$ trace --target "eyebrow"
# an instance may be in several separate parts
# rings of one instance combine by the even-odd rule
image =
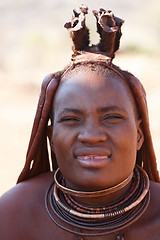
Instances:
[[[111,111],[115,111],[116,110],[125,112],[125,110],[117,106],[114,105],[112,106],[101,107],[96,110],[99,112],[104,112]]]
[[[115,110],[122,111],[124,112],[125,110],[121,108],[114,105],[115,106],[109,106],[97,108],[97,111],[100,112],[115,111]],[[79,109],[73,108],[65,108],[63,111],[58,114],[58,118],[62,116],[64,114],[68,113],[83,114],[83,111]]]

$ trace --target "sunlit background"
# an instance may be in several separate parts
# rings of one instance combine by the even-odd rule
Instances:
[[[159,148],[160,142],[160,81],[160,4],[159,0],[137,0],[133,1],[125,0],[88,0],[84,1],[66,0],[6,0],[0,2],[0,195],[15,185],[18,176],[24,164],[26,152],[39,94],[40,89],[40,85],[45,75],[60,70],[69,62],[71,54],[71,43],[67,31],[63,27],[64,23],[71,18],[72,9],[77,7],[82,3],[87,4],[90,10],[87,19],[87,24],[91,31],[91,42],[95,44],[100,40],[96,30],[95,20],[92,14],[92,10],[102,7],[106,9],[112,9],[116,16],[122,17],[125,21],[122,29],[123,33],[121,44],[121,48],[114,62],[123,69],[130,71],[140,79],[144,85],[147,92],[151,127],[157,159],[160,159],[160,152]]]

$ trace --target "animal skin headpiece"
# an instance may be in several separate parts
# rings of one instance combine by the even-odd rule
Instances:
[[[89,40],[89,31],[85,24],[85,16],[88,12],[88,8],[82,5],[78,10],[79,11],[73,10],[73,14],[71,22],[66,23],[64,26],[69,32],[73,43],[72,51],[74,52],[72,60],[74,60],[76,55],[80,54],[81,56],[81,51],[86,52],[97,54],[95,56],[91,55],[90,55],[93,61],[96,56],[98,56],[97,57],[101,55],[106,59],[110,60],[114,58],[115,53],[119,48],[120,38],[122,34],[121,33],[121,27],[124,22],[124,21],[119,18],[115,17],[111,10],[107,11],[101,8],[99,11],[93,11],[94,16],[96,17],[97,23],[97,32],[98,32],[100,36],[100,40],[99,44],[95,45],[89,46],[90,41]]]
[[[63,26],[68,30],[73,43],[72,49],[73,53],[71,61],[71,65],[73,65],[84,62],[103,62],[106,64],[111,65],[112,60],[115,56],[115,52],[119,49],[121,35],[121,27],[124,21],[117,17],[115,17],[111,10],[107,11],[101,8],[99,11],[94,10],[93,13],[96,18],[97,24],[97,31],[100,36],[100,42],[96,45],[90,45],[89,35],[89,31],[85,23],[86,14],[88,13],[88,7],[83,5],[77,9],[79,10],[73,10],[72,20]]]
[[[74,10],[71,22],[66,23],[65,26],[69,32],[73,42],[73,53],[71,63],[66,68],[59,72],[53,74],[49,74],[44,80],[42,84],[41,92],[36,114],[34,122],[24,168],[19,176],[18,183],[45,172],[52,170],[51,164],[55,171],[57,167],[57,161],[54,153],[51,149],[51,159],[49,159],[47,139],[47,130],[52,119],[51,118],[52,105],[54,100],[54,96],[63,75],[75,68],[78,65],[82,65],[88,63],[100,65],[104,66],[104,68],[108,68],[120,76],[128,85],[135,100],[139,115],[142,121],[141,123],[144,135],[144,142],[141,148],[137,153],[137,157],[136,162],[139,166],[143,167],[148,174],[150,179],[159,183],[159,174],[157,169],[157,165],[149,125],[148,110],[145,91],[140,81],[135,76],[128,72],[121,69],[113,64],[112,61],[119,47],[121,34],[121,27],[124,21],[114,16],[112,12],[101,9],[98,11],[93,11],[94,16],[96,17],[97,25],[97,31],[100,36],[100,42],[96,45],[89,46],[89,32],[85,24],[85,16],[88,12],[88,8],[84,6],[81,6],[78,11]]]

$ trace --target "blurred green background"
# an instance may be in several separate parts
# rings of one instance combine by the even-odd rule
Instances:
[[[67,31],[63,27],[64,23],[71,20],[72,9],[78,7],[82,3],[88,6],[90,11],[87,17],[87,26],[89,27],[91,35],[91,43],[95,44],[99,42],[99,37],[96,31],[96,25],[92,10],[102,7],[106,9],[112,9],[115,15],[123,18],[125,22],[122,28],[123,33],[120,50],[113,62],[122,68],[130,71],[140,79],[144,85],[147,92],[149,109],[149,113],[154,144],[158,160],[160,157],[160,128],[159,124],[160,110],[160,85],[159,81],[160,71],[160,0],[143,0],[139,1],[119,0],[88,0],[84,1],[62,0],[6,0],[0,2],[0,134],[0,195],[15,185],[18,176],[24,164],[26,152],[37,103],[40,89],[40,85],[45,75],[60,70],[69,62],[71,54],[71,42]],[[160,165],[158,161],[159,169]]]

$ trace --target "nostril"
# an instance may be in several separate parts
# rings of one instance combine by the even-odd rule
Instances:
[[[80,142],[93,144],[99,142],[103,142],[107,140],[107,137],[105,133],[92,131],[88,132],[90,131],[86,131],[82,133],[81,132],[78,136],[78,139]]]

